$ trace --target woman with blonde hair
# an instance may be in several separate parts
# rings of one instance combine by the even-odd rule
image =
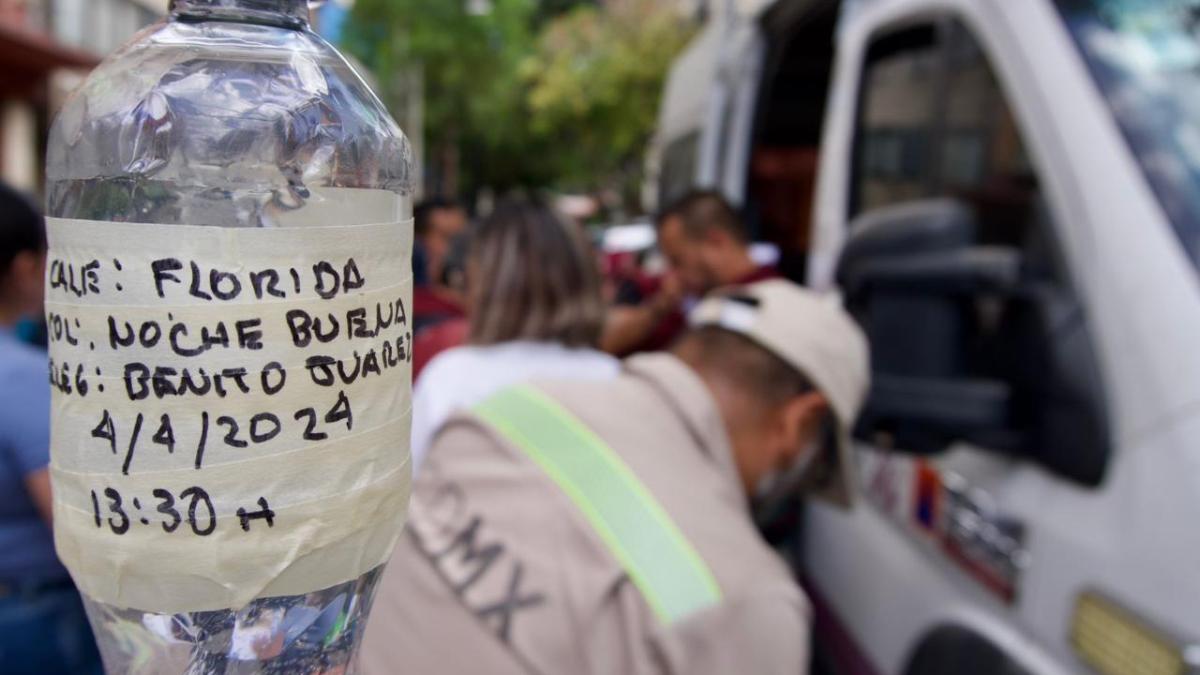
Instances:
[[[467,262],[468,345],[442,352],[430,362],[417,382],[414,398],[412,443],[413,469],[418,469],[438,430],[451,414],[481,401],[503,388],[536,379],[606,379],[616,376],[620,362],[597,349],[605,317],[599,272],[592,250],[581,229],[563,221],[548,209],[535,203],[511,201],[502,204],[472,233]]]

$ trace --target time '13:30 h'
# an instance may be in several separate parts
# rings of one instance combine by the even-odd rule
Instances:
[[[178,496],[180,501],[187,501],[186,518],[176,507],[176,498],[170,491],[160,488],[152,490],[153,497],[159,501],[153,512],[163,515],[152,519],[143,514],[142,503],[138,497],[131,498],[132,514],[119,490],[110,487],[102,489],[102,493],[107,502],[107,517],[102,512],[100,496],[95,489],[91,491],[94,521],[97,528],[102,528],[106,522],[113,533],[119,535],[127,533],[135,521],[146,527],[156,522],[168,534],[176,532],[185,521],[196,536],[209,536],[216,531],[218,524],[217,515],[210,496],[204,489],[197,486],[182,490]],[[250,532],[252,522],[262,520],[268,528],[274,527],[276,515],[263,496],[256,500],[259,510],[251,512],[242,506],[236,512],[242,531]]]

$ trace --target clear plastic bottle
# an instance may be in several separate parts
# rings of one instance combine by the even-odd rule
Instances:
[[[47,166],[47,213],[51,218],[227,228],[282,228],[400,222],[411,216],[412,158],[408,141],[373,93],[341,55],[308,28],[308,9],[305,0],[173,0],[168,19],[144,31],[102,64],[62,109],[51,130]],[[352,673],[353,659],[381,567],[352,581],[300,595],[256,599],[244,608],[162,614],[85,599],[109,673]]]
[[[342,204],[330,204],[312,188],[365,188],[393,191],[400,202],[411,194],[412,156],[406,138],[371,91],[340,54],[308,28],[305,0],[173,0],[169,19],[148,29],[101,64],[60,112],[51,130],[47,166],[48,215],[53,217],[234,227],[269,227],[301,221],[306,208],[340,213]]]

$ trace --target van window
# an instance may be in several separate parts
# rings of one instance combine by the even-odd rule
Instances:
[[[855,204],[851,214],[930,196],[936,191],[932,147],[936,125],[936,105],[940,57],[935,31],[930,28],[920,28],[889,36],[874,43],[868,55],[868,64],[863,77],[863,88],[857,137],[855,177],[852,185]]]
[[[852,186],[851,217],[869,210],[919,199],[954,197],[975,207],[984,243],[1022,246],[1029,240],[1029,228],[1039,216],[1039,188],[1006,98],[981,48],[960,22],[946,21],[938,25],[912,29],[880,38],[870,49],[863,79]]]
[[[1079,483],[1096,486],[1104,475],[1109,447],[1104,400],[1084,309],[1072,290],[1056,245],[1054,225],[1006,95],[982,48],[962,23],[949,18],[882,36],[869,47],[862,79],[850,187],[849,221],[869,211],[874,218],[897,213],[876,211],[919,201],[950,199],[967,207],[974,217],[959,257],[939,258],[940,250],[910,250],[914,263],[957,263],[963,266],[915,267],[933,279],[952,278],[959,283],[930,283],[854,300],[870,336],[875,382],[962,386],[973,392],[994,391],[995,415],[979,428],[947,432],[992,450],[1020,453]],[[960,271],[991,255],[1014,261],[1017,270],[1012,280],[995,286],[978,285]],[[938,401],[938,424],[954,421],[952,405]]]
[[[1105,0],[1055,0],[1058,7],[1114,117],[1194,265],[1200,268],[1200,38],[1200,3],[1195,0],[1162,0],[1158,2],[1112,2]]]

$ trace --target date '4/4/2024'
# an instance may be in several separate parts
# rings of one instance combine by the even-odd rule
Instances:
[[[284,423],[276,413],[262,412],[240,421],[232,416],[224,415],[212,420],[208,412],[200,412],[200,435],[195,442],[194,469],[202,469],[206,449],[209,444],[210,426],[215,428],[215,434],[226,447],[241,449],[271,441],[284,432]],[[354,426],[353,413],[349,400],[344,391],[339,393],[336,401],[331,408],[322,415],[315,409],[310,407],[295,411],[291,418],[304,426],[299,432],[299,439],[310,442],[320,442],[329,438],[329,434],[322,429],[322,425],[335,425],[344,422],[347,431],[352,431]],[[126,450],[121,469],[122,475],[128,475],[139,443],[142,439],[147,418],[142,412],[136,415],[127,445],[118,439],[118,427],[108,410],[104,410],[98,424],[91,431],[91,436],[107,442],[109,448],[114,455],[118,454],[120,445],[125,445]],[[157,422],[156,429],[150,436],[149,442],[166,449],[169,454],[173,454],[178,444],[171,415],[163,413]]]

